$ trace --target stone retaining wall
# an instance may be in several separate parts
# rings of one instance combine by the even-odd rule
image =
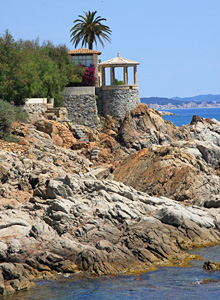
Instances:
[[[98,113],[105,116],[108,115],[124,117],[126,113],[130,111],[140,103],[139,92],[138,86],[131,85],[129,86],[105,86],[101,88],[89,87],[69,87],[64,89],[63,93],[64,95],[63,106],[67,108],[68,112],[68,118],[76,124],[88,126],[92,128],[97,128],[99,124],[98,121]]]
[[[75,87],[71,87],[69,88],[65,88],[63,92],[64,94],[63,106],[67,108],[68,112],[68,118],[75,123],[80,125],[84,125],[93,128],[97,128],[98,126],[98,113],[96,104],[95,91],[95,87],[79,87],[73,88]]]
[[[38,103],[34,104],[32,103],[30,104],[26,103],[23,108],[24,108],[25,111],[30,114],[38,114],[36,115],[42,116],[45,112],[47,109],[47,104],[42,103]]]
[[[102,108],[103,103],[102,98],[103,100],[102,95],[102,88],[100,87],[96,87],[95,90],[96,98],[96,102],[98,113],[98,114],[103,115],[103,106]]]
[[[130,111],[140,103],[139,92],[139,90],[137,86],[107,86],[102,88],[102,112],[104,116],[108,115],[124,117],[127,112]]]

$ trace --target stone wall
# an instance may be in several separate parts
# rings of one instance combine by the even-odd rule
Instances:
[[[34,104],[28,104],[26,103],[23,108],[24,108],[24,110],[28,113],[33,115],[35,114],[39,116],[42,116],[44,114],[47,109],[47,104],[40,103]]]
[[[96,102],[98,113],[98,114],[103,115],[103,111],[102,104],[103,106],[102,96],[102,88],[100,87],[96,87],[95,90],[96,98]]]
[[[88,126],[92,128],[97,128],[99,124],[98,121],[98,113],[105,116],[108,115],[124,117],[127,112],[131,110],[135,107],[140,103],[139,92],[138,86],[131,85],[129,86],[105,86],[101,88],[89,87],[69,87],[64,89],[63,93],[64,95],[63,106],[67,108],[68,112],[68,118],[73,122],[77,124],[82,125]]]
[[[102,112],[104,116],[108,115],[124,117],[127,112],[131,110],[135,107],[140,103],[139,92],[138,86],[103,86],[101,95],[102,101],[102,106],[99,99],[99,107],[101,104]]]
[[[63,93],[64,95],[63,106],[67,108],[68,112],[68,118],[73,122],[80,125],[84,125],[93,128],[97,128],[98,126],[98,115],[96,103],[95,92],[95,87],[69,87],[64,89]]]

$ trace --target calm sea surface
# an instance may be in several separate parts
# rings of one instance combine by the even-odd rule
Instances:
[[[163,119],[168,120],[174,123],[175,125],[180,126],[184,124],[185,125],[191,122],[193,115],[197,115],[201,117],[213,119],[211,118],[214,118],[219,121],[220,121],[220,108],[199,108],[197,109],[176,109],[168,110],[168,111],[176,114],[177,115],[167,116],[163,116]]]
[[[169,267],[160,268],[155,271],[144,274],[140,276],[124,276],[89,278],[80,278],[73,275],[67,278],[60,276],[59,280],[42,280],[36,282],[36,287],[27,292],[23,292],[11,297],[7,297],[7,300],[48,300],[52,299],[61,300],[70,300],[74,299],[79,300],[137,300],[149,299],[186,300],[209,300],[220,299],[220,271],[212,272],[204,271],[202,267],[204,261],[196,261],[192,263],[192,267],[187,268]],[[192,252],[200,255],[206,260],[220,261],[220,245],[196,250]],[[213,279],[218,281],[202,284],[203,279]]]
[[[220,299],[220,272],[210,272],[204,271],[202,267],[204,261],[194,261],[191,268],[184,268],[172,267],[160,268],[155,271],[138,276],[122,276],[93,278],[89,277],[83,277],[71,275],[67,277],[60,275],[57,280],[41,280],[36,282],[36,287],[26,292],[21,292],[13,296],[7,298],[7,300],[74,300],[141,300],[145,299],[150,300],[156,299],[161,300],[165,299],[170,300],[209,300]],[[172,121],[175,125],[179,126],[190,123],[191,119],[194,114],[207,118],[214,118],[220,121],[220,108],[211,108],[209,109],[195,109],[169,110],[179,115],[173,116],[166,116],[163,118]],[[220,262],[220,245],[212,247],[196,250],[192,252],[200,255],[206,260],[212,260],[216,262]],[[202,284],[203,279],[213,279],[218,281],[206,284]]]

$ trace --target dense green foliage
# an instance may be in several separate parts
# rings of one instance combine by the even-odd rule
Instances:
[[[83,71],[81,67],[73,65],[68,55],[66,46],[62,45],[54,46],[51,42],[47,42],[40,45],[38,39],[34,41],[22,41],[24,40],[15,41],[10,33],[7,30],[4,35],[0,37],[0,98],[16,105],[23,105],[26,98],[32,98],[36,97],[45,98],[54,98],[56,107],[57,106],[61,105],[62,95],[61,90],[67,85],[72,82],[81,82]]]
[[[124,82],[121,80],[119,80],[115,78],[115,85],[124,85]]]
[[[5,101],[1,100],[0,101],[0,139],[9,140],[10,140],[10,134],[12,123],[15,121],[21,121],[26,122],[28,118],[28,114],[20,107],[17,107]]]
[[[102,21],[106,21],[106,19],[99,16],[95,17],[97,11],[92,12],[88,11],[89,12],[84,12],[86,16],[78,15],[79,19],[74,20],[75,25],[70,29],[71,35],[70,34],[71,41],[76,48],[81,40],[82,42],[82,46],[89,44],[88,45],[89,49],[93,49],[93,44],[94,42],[97,47],[97,40],[98,40],[104,48],[104,44],[102,40],[110,42],[111,40],[109,36],[112,32],[108,26],[102,24]]]

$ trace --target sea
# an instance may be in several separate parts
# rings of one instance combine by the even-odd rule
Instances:
[[[28,291],[18,293],[7,298],[7,300],[72,300],[145,300],[164,300],[212,300],[220,299],[220,271],[205,271],[203,268],[204,261],[211,260],[216,262],[220,262],[220,245],[204,248],[191,251],[191,254],[198,254],[205,260],[198,260],[191,262],[191,267],[162,267],[150,272],[137,276],[130,276],[126,275],[120,276],[114,276],[92,277],[88,276],[84,277],[77,275],[61,275],[55,280],[40,280],[36,281],[36,286]]]
[[[126,275],[120,276],[108,276],[96,277],[77,275],[66,274],[57,276],[56,280],[36,280],[36,286],[28,291],[18,293],[9,297],[7,295],[7,300],[95,300],[166,300],[212,300],[220,299],[220,271],[213,272],[204,270],[203,265],[204,261],[211,260],[216,262],[220,262],[220,245],[204,248],[191,251],[191,254],[199,254],[204,260],[197,260],[192,262],[190,267],[162,267],[150,272],[137,276]],[[168,111],[175,113],[176,115],[162,117],[171,121],[178,126],[189,124],[194,114],[195,115],[211,119],[214,118],[220,121],[220,108],[202,108],[197,109],[177,109]]]
[[[172,122],[177,126],[185,125],[190,123],[192,119],[193,115],[197,115],[204,118],[216,119],[216,120],[220,121],[220,108],[198,108],[194,109],[175,109],[165,110],[173,113],[176,115],[164,116],[163,117],[164,120],[168,120]]]

